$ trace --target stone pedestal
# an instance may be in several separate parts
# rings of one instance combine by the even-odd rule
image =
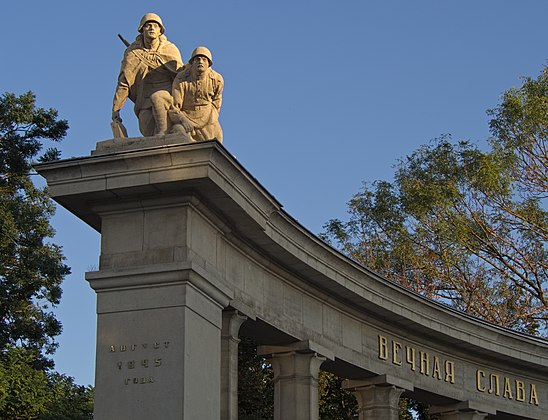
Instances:
[[[405,381],[386,375],[382,375],[364,380],[348,380],[343,384],[344,388],[351,391],[356,397],[358,404],[359,420],[399,420],[399,400],[402,393],[406,390],[413,390],[413,385]]]
[[[130,189],[124,199],[99,200],[93,207],[101,222],[101,253],[99,271],[87,274],[87,279],[97,294],[97,342],[95,420],[120,419],[219,419],[221,408],[221,344],[222,310],[230,303],[232,291],[210,270],[206,269],[206,261],[216,244],[214,229],[203,222],[203,216],[195,209],[199,202],[195,197],[172,194],[146,194],[138,190],[134,194]],[[111,169],[118,161],[112,158],[107,164]]]
[[[190,268],[179,265],[165,265],[145,272],[134,270],[125,270],[121,272],[108,272],[88,273],[87,278],[97,293],[98,331],[97,337],[95,419],[150,419],[154,418],[171,419],[219,419],[220,405],[221,316],[223,293],[215,289]]]
[[[333,359],[332,353],[325,349],[320,350],[318,346],[308,341],[305,341],[282,347],[274,346],[262,346],[258,348],[258,353],[269,357],[274,371],[274,420],[319,420],[318,377],[321,364],[328,358]]]

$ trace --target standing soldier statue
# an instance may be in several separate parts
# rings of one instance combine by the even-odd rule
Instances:
[[[174,80],[172,93],[173,99],[173,108],[168,112],[173,126],[172,132],[187,135],[191,141],[217,140],[222,143],[223,135],[218,119],[222,101],[222,94],[224,83],[222,76],[211,68],[213,62],[211,53],[206,47],[200,46],[193,51],[190,61]]]
[[[179,51],[175,45],[168,41],[164,34],[165,30],[161,18],[152,12],[143,16],[139,24],[138,30],[139,34],[136,39],[125,51],[113,101],[112,114],[112,121],[113,133],[115,137],[123,137],[127,136],[123,127],[119,112],[128,97],[134,104],[134,110],[139,122],[139,129],[143,136],[150,136],[167,133],[169,128],[167,112],[171,105],[171,93],[173,80],[183,65],[182,59]]]

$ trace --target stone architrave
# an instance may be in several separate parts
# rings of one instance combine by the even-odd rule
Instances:
[[[176,75],[183,67],[181,55],[177,47],[166,39],[165,30],[161,18],[153,13],[147,13],[142,18],[138,27],[139,34],[134,42],[127,46],[123,58],[113,101],[112,112],[112,125],[114,137],[128,137],[120,116],[120,110],[128,97],[134,104],[134,110],[139,122],[139,129],[143,136],[151,136],[168,133],[169,125],[167,113],[172,103],[171,92],[172,84]]]
[[[343,387],[353,393],[356,397],[358,404],[359,420],[399,420],[399,401],[401,394],[405,391],[413,391],[413,385],[406,381],[386,375],[382,375],[362,380],[348,380],[344,382]]]
[[[332,352],[309,341],[302,341],[285,346],[262,346],[258,347],[258,353],[268,357],[271,361],[274,373],[274,420],[319,420],[318,377],[321,364],[328,359],[333,360]]]

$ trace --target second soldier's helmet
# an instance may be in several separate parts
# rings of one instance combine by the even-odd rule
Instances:
[[[161,30],[161,34],[164,34],[165,30],[161,19],[157,14],[151,13],[146,13],[141,19],[140,24],[139,22],[138,32],[142,32],[145,24],[150,21],[155,22],[159,25]]]
[[[193,58],[197,56],[204,56],[209,60],[209,64],[211,67],[212,63],[212,55],[209,49],[203,46],[198,46],[200,47],[195,48],[191,55],[190,62],[192,62]]]

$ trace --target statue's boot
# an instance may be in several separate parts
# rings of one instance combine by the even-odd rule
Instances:
[[[160,135],[167,134],[168,130],[168,124],[167,113],[165,112],[153,112],[153,113],[155,120],[155,135]]]
[[[168,110],[171,106],[172,99],[170,94],[165,91],[158,91],[151,95],[152,108],[152,112],[155,122],[155,135],[160,135],[168,133],[169,126],[168,121]]]

